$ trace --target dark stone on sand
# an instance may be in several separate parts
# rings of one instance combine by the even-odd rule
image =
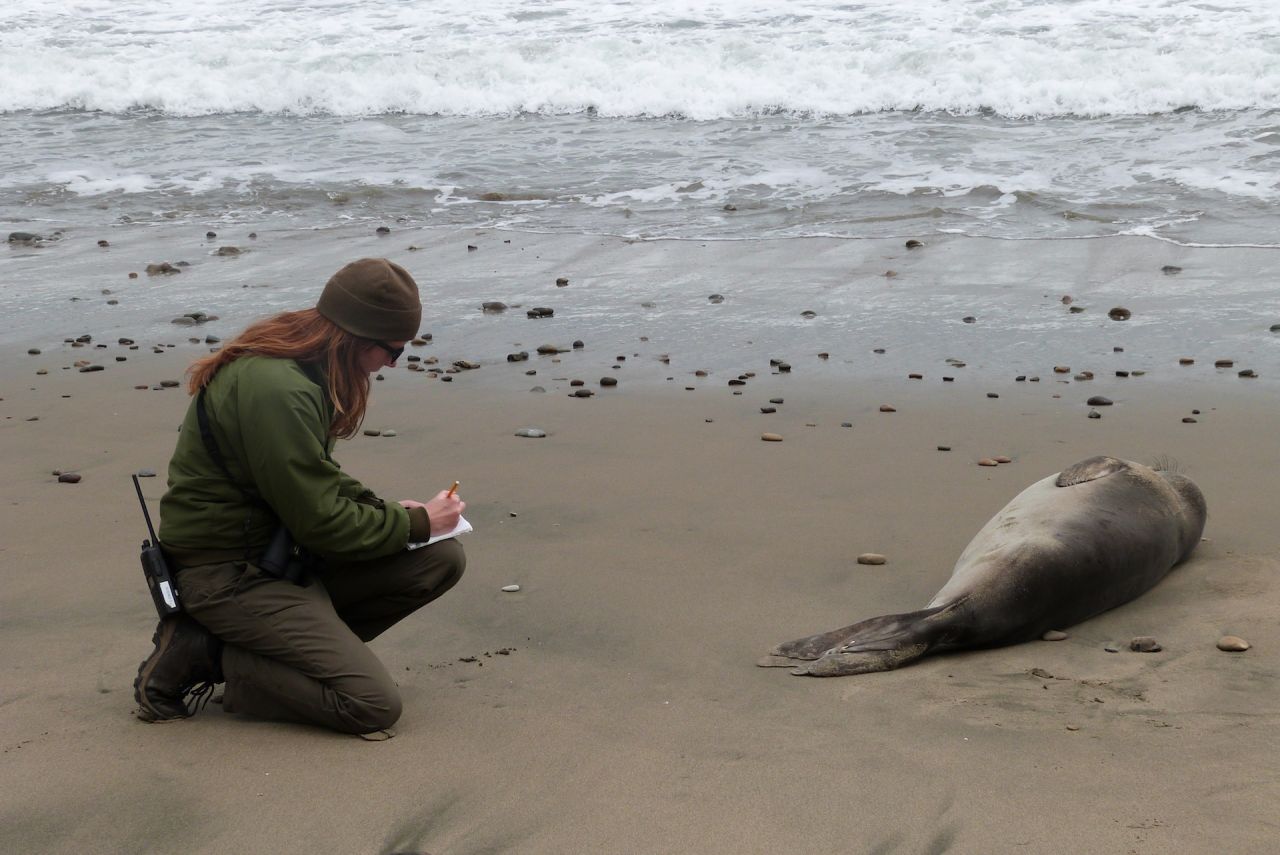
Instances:
[[[746,385],[746,381],[744,380],[734,378],[728,381],[727,385],[732,386],[742,386]]]
[[[426,339],[418,337],[420,338],[415,338],[410,341],[411,345],[416,347],[425,346],[428,342]]]
[[[580,387],[585,385],[585,381],[579,379],[575,379],[570,381],[570,387]]]
[[[506,358],[508,362],[515,362],[526,361],[529,359],[529,355],[528,351],[517,352],[508,354]]]
[[[954,382],[954,377],[949,376],[946,376],[942,377],[943,382]]]
[[[217,237],[216,233],[212,231],[207,231],[205,235],[206,239],[213,239]]]
[[[105,367],[101,365],[87,365],[79,368],[79,373],[88,373],[97,372],[105,370]]]
[[[864,553],[857,556],[856,560],[859,565],[870,565],[875,566],[884,565],[888,559],[883,554],[875,553]]]
[[[879,406],[879,412],[886,413],[892,413],[896,412],[896,408],[890,405],[883,404]]]
[[[145,271],[148,275],[159,275],[176,274],[182,272],[177,267],[167,262],[162,262],[158,263],[151,263],[146,266]]]
[[[1112,320],[1122,321],[1130,319],[1132,312],[1126,308],[1120,307],[1115,307],[1109,310],[1108,315]]]
[[[530,392],[535,393],[545,393],[546,391],[544,387],[540,386],[535,386],[530,389]]]
[[[819,352],[817,355],[819,359],[825,360],[829,359],[829,352]]]
[[[784,399],[780,397],[776,398],[772,398],[768,400],[770,404],[780,405],[784,403]]]
[[[43,240],[42,236],[34,233],[20,232],[13,232],[8,234],[8,242],[13,243],[35,243]]]
[[[1202,412],[1198,409],[1194,409],[1191,411],[1192,415],[1198,415]]]
[[[792,367],[789,363],[783,362],[777,365],[777,369],[779,373],[791,373]]]
[[[370,437],[377,437],[381,435],[381,431],[377,429],[363,429],[363,435]]]
[[[919,380],[923,379],[923,375],[919,373],[911,373],[908,375],[908,379]]]
[[[968,324],[972,324],[976,322],[976,318],[973,316],[965,316],[962,320],[962,322]]]
[[[841,427],[844,428],[852,428],[853,424],[850,422],[846,421],[841,423]]]
[[[1026,379],[1026,375],[1019,375],[1015,377],[1015,382],[1024,382]]]
[[[72,484],[79,483],[81,479],[81,475],[73,472],[63,472],[57,476],[59,483],[68,483]]]
[[[1272,324],[1269,330],[1271,332],[1280,332],[1280,324]]]
[[[444,382],[452,382],[453,378],[451,375],[445,374],[441,374],[443,375],[439,375],[439,379]]]
[[[384,225],[385,226],[380,226],[375,229],[376,234],[383,235],[390,234],[391,230],[390,228]]]
[[[727,212],[732,212],[737,211],[737,207],[731,203],[726,203],[721,209]]]
[[[566,352],[565,349],[553,344],[545,344],[540,346],[535,350],[542,355],[548,355],[557,354],[562,352]]]
[[[951,450],[951,446],[943,445],[939,445],[936,447],[938,451],[948,452]]]
[[[1184,357],[1179,359],[1179,364],[1185,366],[1194,364],[1195,360],[1191,358]]]
[[[1126,370],[1116,370],[1115,375],[1120,378],[1126,378],[1130,376],[1130,372]]]
[[[229,245],[220,247],[215,251],[214,255],[222,257],[232,257],[241,255],[244,251],[238,247]]]
[[[1072,305],[1068,308],[1070,313],[1082,313],[1085,311],[1085,307],[1076,305]]]
[[[129,279],[137,279],[138,277],[138,273],[134,272],[129,272],[128,275],[127,275]]]
[[[556,279],[555,283],[557,287],[565,287],[569,285],[569,279],[564,277],[560,277]]]
[[[601,378],[599,382],[602,387],[615,387],[619,384],[617,378],[605,376]]]
[[[1238,376],[1242,378],[1255,378],[1258,376],[1255,370],[1251,369],[1245,369],[1238,372]]]
[[[769,414],[777,412],[776,407],[769,406],[759,408],[762,414]]]
[[[106,248],[110,246],[109,242],[106,240],[98,240],[97,243],[98,247]]]
[[[986,393],[986,397],[990,399],[995,399],[999,398],[999,393],[991,392]]]
[[[1116,642],[1108,642],[1103,647],[1104,651],[1111,653],[1118,653],[1121,649],[1120,643]]]
[[[118,355],[115,357],[115,361],[120,362],[122,362],[127,361],[127,357],[122,355]]]
[[[1102,419],[1101,413],[1096,410],[1091,409],[1086,416],[1091,419]]]
[[[1220,359],[1216,360],[1214,364],[1215,368],[1228,368],[1234,366],[1234,360],[1230,359]]]
[[[180,381],[176,380],[163,380],[158,384],[162,387],[167,388],[175,388],[180,386]]]
[[[586,346],[582,340],[576,340],[571,345],[572,349],[582,349]]]
[[[593,390],[584,388],[580,388],[571,393],[571,397],[583,398],[587,398],[591,397],[595,394]]]
[[[508,307],[507,304],[500,301],[487,301],[482,303],[482,311],[486,313],[497,313],[505,311]]]
[[[41,355],[41,350],[37,348],[31,348],[27,350],[28,355]]]
[[[256,232],[251,232],[248,234],[248,238],[256,240],[258,236]]]
[[[817,313],[811,310],[806,310],[801,312],[801,316],[805,318],[810,319],[816,317]]]
[[[148,468],[144,468],[139,470],[135,473],[138,477],[142,478],[147,477],[156,477],[156,472],[152,469]]]
[[[76,338],[75,342],[86,344],[92,342],[92,335],[82,335]]]
[[[640,302],[640,306],[644,308],[656,308],[656,303],[649,301]]]
[[[1192,424],[1193,423],[1197,423],[1198,420],[1196,418],[1188,416],[1181,419],[1182,423]]]
[[[547,307],[535,307],[526,312],[528,318],[546,318],[554,316],[554,310]]]
[[[220,337],[213,335],[206,335],[203,343],[210,344],[216,344],[221,342]]]
[[[1093,396],[1088,399],[1086,403],[1091,406],[1111,406],[1114,402],[1110,399],[1103,396]]]
[[[724,302],[724,296],[720,294],[713,294],[708,296],[708,300],[710,303],[717,304]]]
[[[1182,268],[1174,265],[1166,265],[1161,268],[1161,272],[1167,275],[1176,274],[1182,272]]]
[[[481,367],[480,363],[468,360],[457,360],[452,363],[452,367],[462,370],[475,370]]]
[[[1150,653],[1160,652],[1163,648],[1154,637],[1148,636],[1140,636],[1132,639],[1129,644],[1130,651]]]
[[[915,239],[910,239],[905,242],[905,248],[909,249],[914,249],[923,248],[924,244],[920,241]]]
[[[875,348],[872,352],[876,354],[883,354],[887,351],[883,348]]]

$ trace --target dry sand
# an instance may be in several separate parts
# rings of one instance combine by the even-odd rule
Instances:
[[[0,852],[668,853],[1258,853],[1274,851],[1279,797],[1279,539],[1273,502],[1280,422],[1272,376],[1249,382],[1210,367],[1216,342],[1187,343],[1199,383],[1179,383],[1176,363],[1143,377],[1105,377],[1118,363],[1069,347],[1027,351],[1024,362],[1042,381],[1015,383],[1012,370],[976,374],[938,364],[872,363],[868,341],[846,341],[827,363],[797,345],[791,374],[770,374],[767,351],[746,348],[723,359],[739,367],[697,379],[673,342],[636,343],[622,369],[611,369],[616,344],[508,365],[496,351],[448,384],[399,369],[377,384],[366,427],[396,429],[396,438],[358,438],[338,449],[343,466],[389,498],[421,498],[459,478],[476,531],[465,538],[470,567],[457,589],[373,643],[400,683],[406,708],[394,739],[381,743],[223,714],[215,704],[189,721],[147,726],[133,719],[130,684],[155,622],[135,557],[144,529],[127,475],[148,466],[162,477],[143,482],[154,509],[186,394],[132,387],[173,378],[204,348],[185,344],[161,355],[140,351],[6,345],[0,377],[0,496],[5,508],[0,626]],[[1028,483],[1099,452],[1144,461],[1168,454],[1203,488],[1211,511],[1204,541],[1191,560],[1139,600],[1071,629],[1069,640],[929,658],[896,672],[823,680],[753,666],[774,643],[867,617],[921,607],[942,584],[963,547],[989,517]],[[1104,643],[1154,634],[1163,653],[1105,653]],[[1060,383],[1051,366],[1066,356],[1098,379]],[[1214,649],[1227,632],[1254,644],[1242,655]],[[1118,402],[1090,420],[1083,399],[1099,393]],[[81,356],[104,362],[103,373],[61,370]],[[586,378],[595,398],[569,399],[569,377]],[[736,397],[725,382],[739,370],[758,373]],[[888,555],[885,566],[856,565],[862,551]],[[56,484],[57,468],[80,472],[80,484]],[[525,425],[546,429],[544,440],[513,437]],[[1014,462],[988,469],[975,461],[1003,453]],[[758,412],[771,397],[785,398],[774,415]],[[598,389],[601,375],[619,376],[618,389]],[[760,442],[764,430],[782,433],[783,443]],[[449,350],[443,335],[422,354]]]

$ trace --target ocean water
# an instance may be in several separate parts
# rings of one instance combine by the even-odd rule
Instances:
[[[76,0],[7,0],[0,8],[0,223],[22,230],[131,224],[292,229],[384,224],[406,227],[482,227],[637,238],[918,237],[944,233],[1012,239],[1143,235],[1185,245],[1280,247],[1280,4],[1272,0],[862,0],[755,0],[608,2],[593,0],[411,0],[370,4],[324,0]]]

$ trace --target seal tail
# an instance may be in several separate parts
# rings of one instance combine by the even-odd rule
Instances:
[[[907,613],[874,617],[837,630],[783,643],[774,648],[770,655],[758,662],[761,667],[791,667],[793,675],[838,676],[892,670],[916,660],[944,643],[948,636],[949,616],[956,603]]]

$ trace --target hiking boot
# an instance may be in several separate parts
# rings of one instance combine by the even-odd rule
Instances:
[[[215,684],[224,681],[220,665],[221,643],[206,629],[184,613],[160,620],[153,637],[154,650],[140,665],[134,684],[135,699],[138,704],[137,717],[148,722],[164,722],[190,717],[207,702]]]

